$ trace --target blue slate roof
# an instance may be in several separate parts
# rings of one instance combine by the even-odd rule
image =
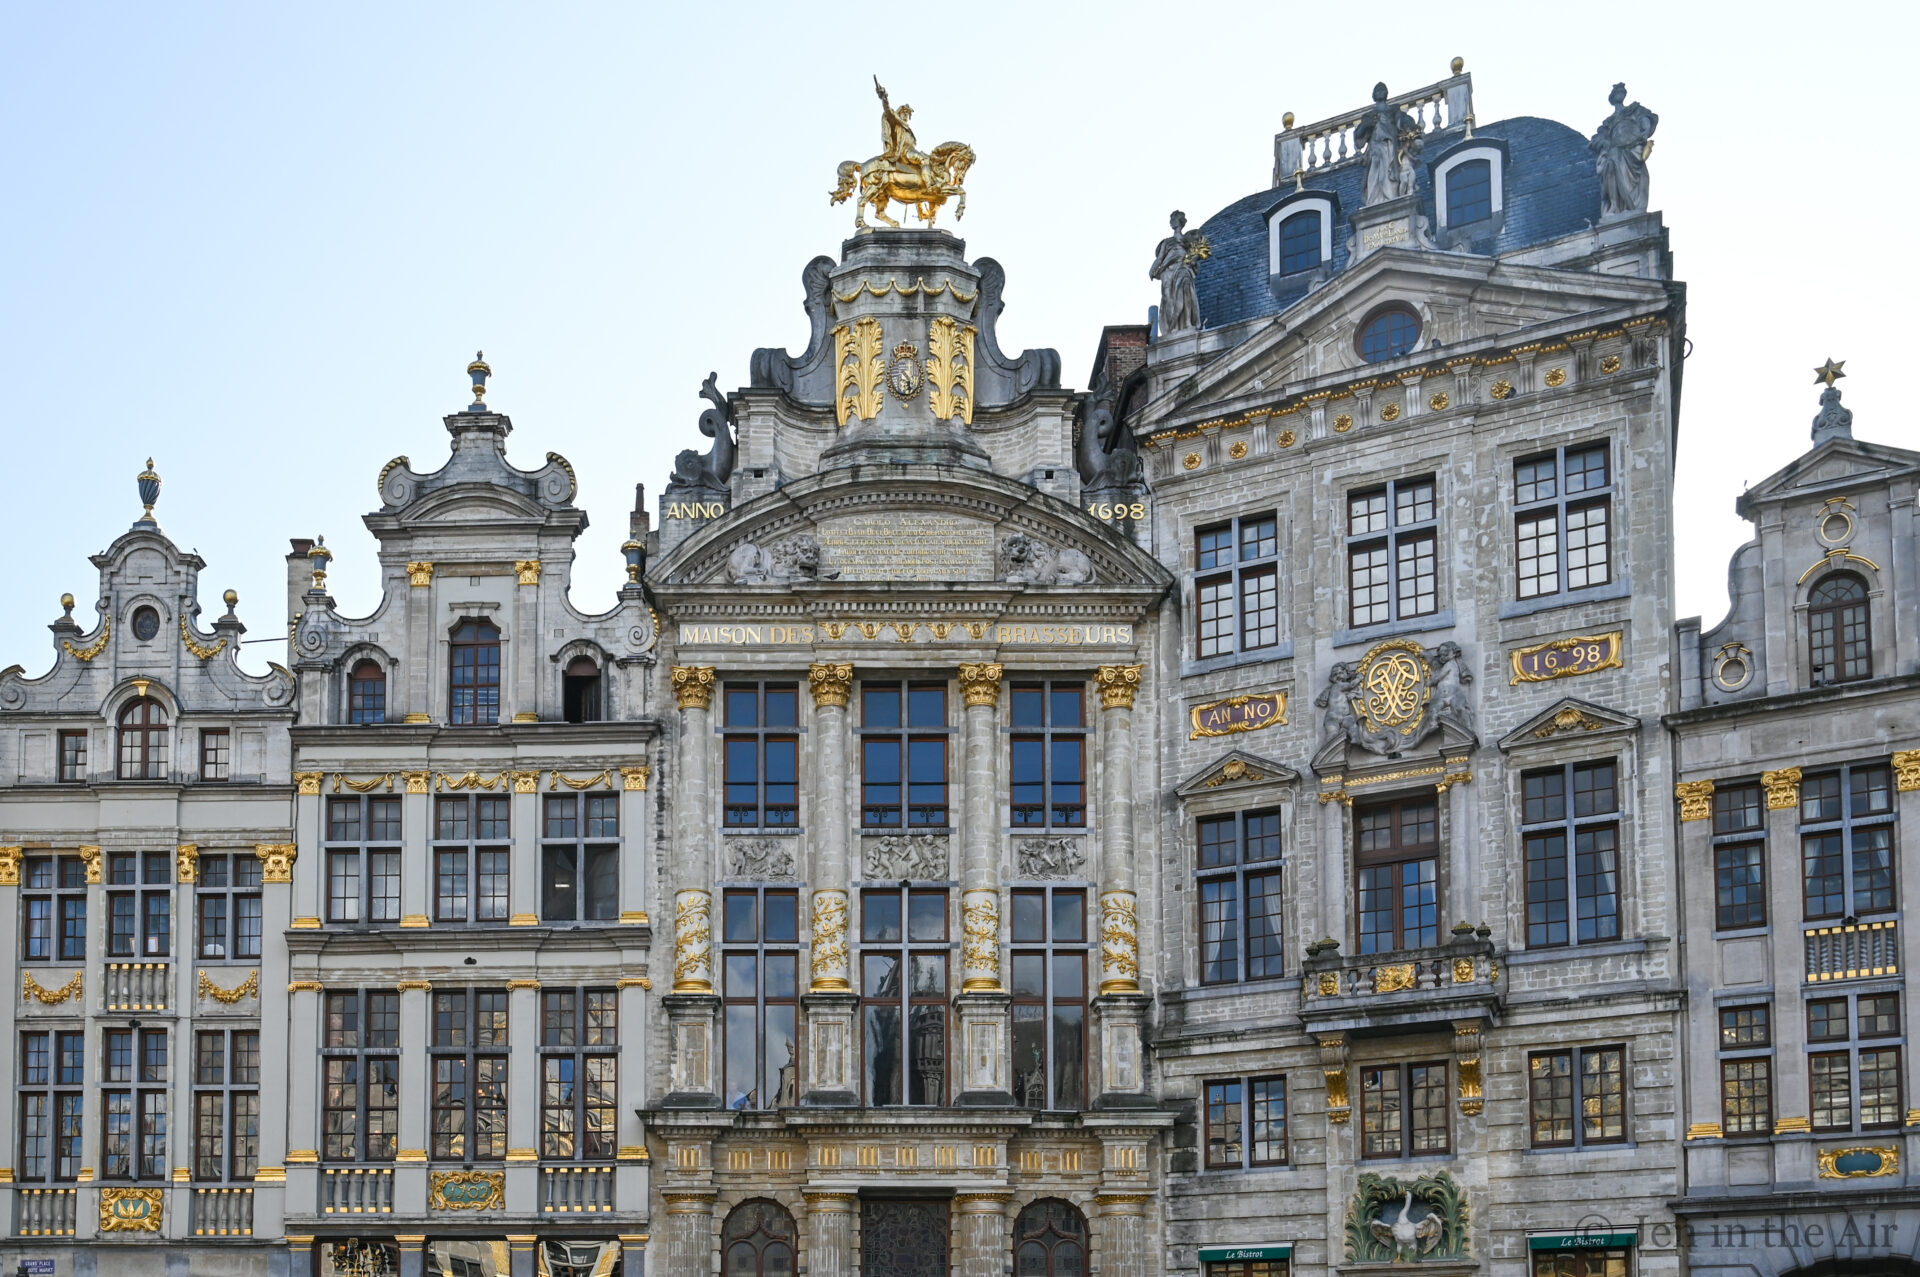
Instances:
[[[1601,186],[1585,137],[1559,122],[1530,117],[1519,117],[1476,128],[1473,140],[1505,142],[1504,220],[1497,233],[1472,245],[1473,252],[1498,256],[1563,236],[1598,222],[1601,214]],[[1195,281],[1204,328],[1216,328],[1281,312],[1303,297],[1312,285],[1313,273],[1307,271],[1278,285],[1270,282],[1267,214],[1296,194],[1290,184],[1253,193],[1215,214],[1200,229],[1212,243],[1212,258],[1198,264]],[[1327,195],[1334,201],[1333,267],[1335,275],[1348,266],[1349,215],[1362,205],[1365,164],[1358,158],[1308,176],[1305,191]],[[1464,139],[1464,128],[1429,133],[1424,142],[1416,189],[1431,224],[1437,227],[1431,167]]]

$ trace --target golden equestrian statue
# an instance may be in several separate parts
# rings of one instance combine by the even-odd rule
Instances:
[[[857,193],[856,229],[867,230],[866,212],[870,205],[877,220],[897,229],[901,224],[888,214],[891,202],[910,206],[922,221],[930,225],[948,198],[957,198],[955,220],[964,216],[965,202],[964,179],[976,156],[965,143],[945,142],[928,154],[919,150],[910,125],[912,107],[891,108],[887,92],[875,76],[875,88],[883,107],[882,124],[883,153],[865,162],[845,161],[838,168],[839,185],[830,195],[832,204],[842,203]]]

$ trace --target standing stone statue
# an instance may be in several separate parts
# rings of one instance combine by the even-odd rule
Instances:
[[[1624,82],[1615,84],[1608,98],[1613,110],[1589,142],[1603,186],[1603,217],[1618,217],[1646,211],[1649,194],[1647,158],[1652,148],[1652,139],[1659,117],[1639,103],[1625,104],[1627,92]]]
[[[1186,215],[1177,209],[1171,214],[1170,224],[1174,233],[1161,241],[1157,248],[1150,276],[1161,283],[1161,302],[1159,314],[1159,330],[1163,336],[1199,327],[1200,321],[1196,288],[1194,264],[1211,256],[1211,247],[1206,237],[1198,232],[1185,232]]]
[[[1421,146],[1420,126],[1412,116],[1389,103],[1387,86],[1382,82],[1373,87],[1373,104],[1354,127],[1355,146],[1364,150],[1367,160],[1363,205],[1368,206],[1413,194],[1415,189],[1415,162]]]

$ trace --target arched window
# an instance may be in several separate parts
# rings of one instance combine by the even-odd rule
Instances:
[[[386,716],[386,678],[384,670],[376,661],[365,659],[354,665],[349,676],[349,722],[353,724],[382,723]]]
[[[1493,214],[1491,160],[1477,159],[1460,163],[1449,170],[1445,176],[1446,226],[1458,226],[1486,219]]]
[[[1814,587],[1809,598],[1809,641],[1811,673],[1814,686],[1870,678],[1871,674],[1870,606],[1865,581],[1851,573],[1840,573],[1827,577]]]
[[[1358,339],[1358,352],[1363,360],[1369,363],[1380,362],[1398,357],[1411,351],[1419,340],[1421,324],[1418,316],[1406,305],[1394,304],[1380,308],[1362,324]]]
[[[1315,209],[1294,214],[1285,218],[1279,227],[1280,274],[1287,275],[1313,269],[1321,264],[1322,213]]]
[[[601,682],[599,666],[591,656],[578,656],[568,663],[563,678],[563,716],[566,722],[579,723],[599,721],[602,717],[601,704]]]
[[[726,1218],[722,1235],[723,1277],[792,1277],[795,1264],[795,1226],[791,1215],[777,1203],[764,1199],[751,1199],[734,1208]]]
[[[452,725],[492,725],[498,721],[500,693],[500,631],[488,621],[468,619],[462,622],[452,634],[450,720]]]
[[[168,723],[165,708],[151,698],[141,697],[127,706],[119,715],[119,778],[124,779],[166,779],[168,775]]]
[[[1081,1213],[1069,1203],[1060,1199],[1046,1198],[1033,1201],[1018,1215],[1014,1233],[1015,1277],[1083,1277],[1087,1250],[1087,1225]]]

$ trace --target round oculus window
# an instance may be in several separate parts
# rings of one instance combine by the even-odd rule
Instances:
[[[160,628],[160,619],[156,610],[149,606],[142,606],[134,612],[131,623],[134,636],[141,641],[150,641],[156,637]]]
[[[1364,362],[1375,363],[1397,358],[1410,352],[1418,343],[1421,327],[1419,317],[1409,308],[1396,305],[1383,308],[1369,317],[1361,327],[1358,339],[1358,351]]]

